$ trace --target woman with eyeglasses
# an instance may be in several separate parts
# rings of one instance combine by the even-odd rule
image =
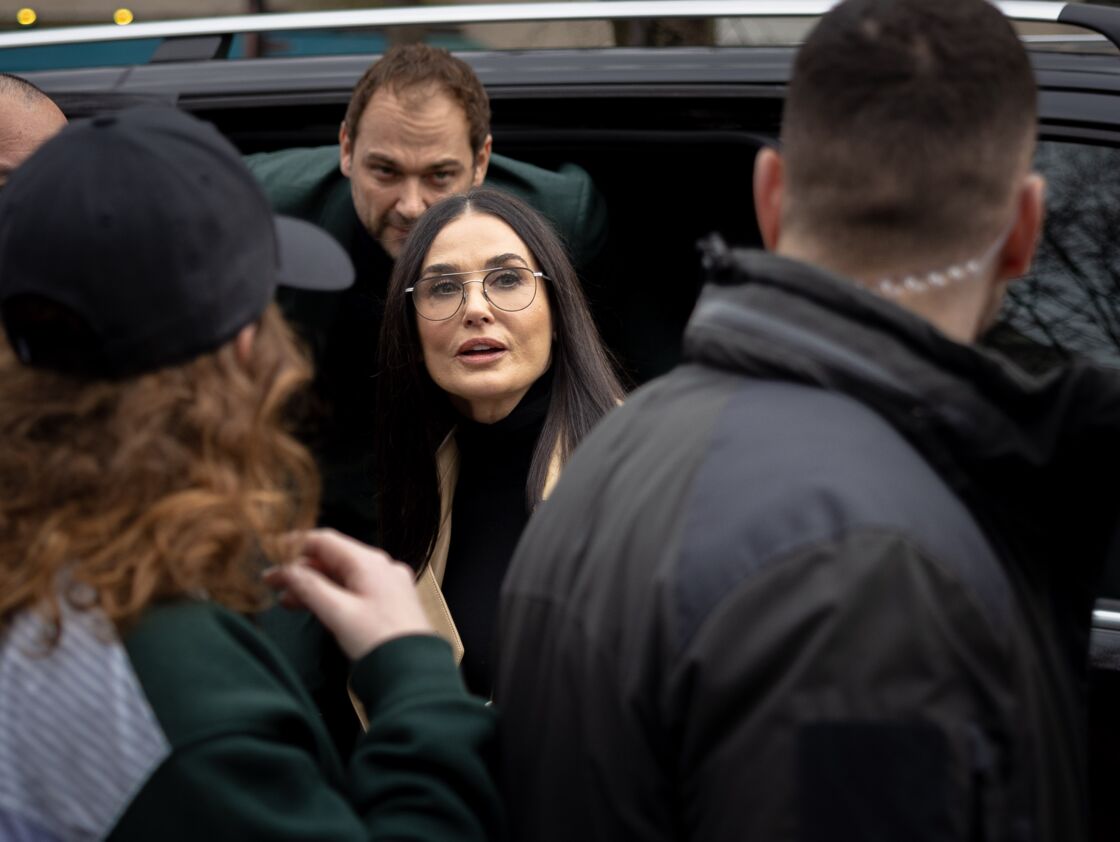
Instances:
[[[488,696],[491,684],[490,654],[500,585],[520,535],[533,509],[548,495],[569,455],[594,424],[621,400],[623,389],[592,319],[578,279],[555,233],[535,211],[507,193],[477,188],[431,207],[416,225],[396,263],[390,283],[380,341],[379,424],[376,437],[380,524],[385,551],[413,566],[428,615],[462,658],[463,676],[472,691]]]

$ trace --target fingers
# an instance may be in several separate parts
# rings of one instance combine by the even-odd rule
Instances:
[[[262,577],[266,585],[277,592],[277,600],[280,605],[291,610],[306,610],[307,608],[294,593],[287,589],[287,581],[281,567],[271,567],[262,572]]]
[[[279,567],[271,568],[265,572],[264,577],[267,584],[274,589],[282,591],[280,599],[281,603],[290,608],[305,608],[309,610],[330,626],[329,618],[336,617],[345,610],[345,604],[348,596],[346,591],[314,569],[303,563],[297,562]]]
[[[281,592],[280,602],[290,607],[306,607],[332,632],[343,650],[354,660],[392,638],[412,634],[429,634],[433,632],[416,592],[413,570],[405,565],[394,561],[384,553],[331,530],[314,530],[302,535],[301,556],[294,562],[268,570],[264,573],[267,584]]]
[[[312,564],[330,578],[350,589],[362,590],[362,582],[367,581],[371,572],[395,563],[387,554],[331,529],[316,529],[305,533],[301,552]]]

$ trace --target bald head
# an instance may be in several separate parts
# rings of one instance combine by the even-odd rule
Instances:
[[[16,76],[0,73],[0,188],[5,184],[10,173],[48,139],[61,129],[67,122],[65,117],[55,103],[34,85]]]

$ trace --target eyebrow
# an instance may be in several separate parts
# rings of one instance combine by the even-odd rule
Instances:
[[[471,270],[461,271],[459,264],[449,263],[440,263],[427,266],[421,272],[421,276],[467,274],[478,270]],[[528,268],[528,263],[523,256],[515,253],[506,253],[489,258],[481,269],[490,269],[501,268],[514,261],[518,261]]]
[[[399,170],[403,169],[400,163],[391,157],[375,152],[369,152],[365,155],[364,160],[367,165],[376,163],[395,169]],[[452,158],[446,158],[427,165],[423,168],[423,172],[429,172],[444,169],[453,169],[460,170],[463,168],[461,163],[458,159]]]
[[[372,163],[379,163],[387,165],[394,168],[399,168],[398,162],[387,156],[377,153],[371,152],[367,152],[363,159],[367,164]]]
[[[430,171],[440,169],[462,169],[462,164],[458,159],[452,158],[443,159],[427,166],[425,171]]]

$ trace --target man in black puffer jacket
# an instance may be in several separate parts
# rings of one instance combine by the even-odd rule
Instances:
[[[496,700],[504,712],[503,771],[514,839],[547,840],[1083,840],[1087,837],[1083,682],[1094,584],[1119,543],[1120,377],[1079,362],[1035,380],[972,343],[994,319],[1007,283],[1027,270],[1042,220],[1042,181],[1031,169],[1036,117],[1034,82],[1019,40],[996,9],[982,0],[847,0],[825,16],[798,56],[784,116],[782,151],[764,150],[755,164],[755,206],[769,253],[707,250],[712,275],[686,332],[684,364],[637,393],[585,440],[520,543],[503,593]],[[1092,475],[1110,477],[1109,494],[1090,489]]]

